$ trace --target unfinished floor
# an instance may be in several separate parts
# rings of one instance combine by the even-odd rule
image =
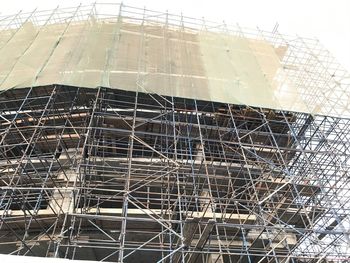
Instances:
[[[56,85],[41,87],[9,90],[0,94],[0,252],[8,254],[122,262],[336,262],[349,258],[349,155],[350,119],[330,117],[213,102],[104,88],[88,89]]]

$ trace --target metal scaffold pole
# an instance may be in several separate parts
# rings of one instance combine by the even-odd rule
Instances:
[[[342,82],[348,75],[315,40],[284,36],[275,29],[272,33],[198,19],[119,4],[96,3],[75,8],[60,8],[0,18],[0,253],[5,254],[114,262],[215,263],[240,262],[345,262],[349,259],[350,209],[350,115],[347,111],[348,84]],[[2,63],[2,55],[13,58],[10,64]],[[42,55],[30,60],[39,49]],[[249,85],[258,85],[252,94]],[[22,42],[21,48],[8,49]]]

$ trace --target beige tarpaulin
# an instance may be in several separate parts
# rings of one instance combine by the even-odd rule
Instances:
[[[0,35],[0,90],[25,87],[58,84],[92,88],[99,86],[167,95],[285,110],[350,117],[347,92],[345,102],[331,102],[323,82],[318,90],[309,91],[322,98],[311,100],[307,87],[299,85],[296,79],[290,77],[293,67],[282,63],[283,58],[288,49],[287,45],[275,47],[263,39],[258,40],[228,34],[205,31],[193,31],[182,28],[169,28],[162,25],[130,23],[120,18],[116,21],[96,21],[92,19],[84,21],[34,27],[31,23],[26,23],[18,30],[2,31]],[[295,68],[296,71],[301,72],[301,68]]]

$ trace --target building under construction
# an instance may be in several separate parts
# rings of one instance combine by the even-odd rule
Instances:
[[[350,76],[316,40],[280,34],[276,29],[272,32],[254,30],[177,15],[120,5],[122,4],[101,4],[17,14],[0,18],[0,253],[4,254],[116,262],[173,262],[211,263],[246,262],[349,262],[350,252]]]

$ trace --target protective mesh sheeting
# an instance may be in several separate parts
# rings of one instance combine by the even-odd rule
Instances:
[[[53,18],[57,10],[40,23],[27,19],[17,29],[9,27],[2,30],[0,41],[0,89],[18,88],[56,84],[91,88],[102,87],[116,88],[131,91],[138,91],[163,95],[237,104],[334,116],[350,117],[348,84],[344,80],[348,79],[347,73],[334,68],[334,64],[327,65],[329,58],[325,58],[323,49],[309,47],[310,43],[303,39],[287,40],[277,32],[269,35],[263,32],[244,34],[241,30],[233,31],[223,24],[218,27],[207,27],[204,21],[201,28],[184,23],[183,16],[177,25],[167,14],[163,14],[164,19],[153,20],[145,9],[141,18],[139,13],[131,13],[127,7],[123,12],[121,7],[118,15],[110,16],[92,12],[88,15],[79,17],[78,9],[71,9],[71,16],[56,22]]]

